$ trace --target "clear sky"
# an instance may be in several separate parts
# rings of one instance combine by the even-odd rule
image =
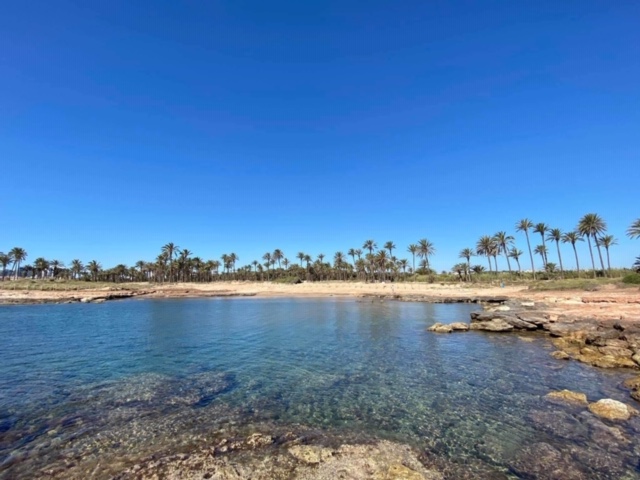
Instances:
[[[314,255],[361,247],[364,240],[394,241],[402,255],[408,244],[425,237],[436,244],[435,269],[450,269],[460,248],[474,246],[479,236],[505,230],[515,235],[514,223],[524,217],[569,231],[584,213],[599,212],[620,244],[612,249],[612,264],[627,267],[640,252],[640,241],[627,239],[623,232],[640,214],[640,3],[636,1],[341,1],[27,1],[3,2],[0,13],[0,161],[2,181],[0,251],[21,245],[34,258],[98,260],[106,267],[154,258],[169,240],[207,260],[235,251],[242,266],[278,247],[293,261],[298,250]],[[587,266],[587,249],[581,244],[583,265]],[[526,250],[524,238],[516,234],[519,248]]]

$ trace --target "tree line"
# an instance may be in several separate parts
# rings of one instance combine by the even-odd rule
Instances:
[[[31,264],[26,264],[27,251],[17,246],[6,253],[0,252],[3,282],[7,274],[11,278],[45,278],[116,282],[140,281],[151,282],[208,282],[222,280],[332,280],[395,281],[415,274],[432,276],[436,273],[431,268],[430,259],[436,252],[435,244],[424,238],[406,248],[411,258],[398,258],[393,252],[398,250],[393,241],[386,241],[380,249],[374,240],[366,240],[360,248],[351,248],[345,253],[337,250],[331,259],[321,253],[314,258],[301,250],[295,256],[295,261],[289,260],[281,249],[276,249],[243,266],[238,266],[240,259],[236,253],[223,254],[219,259],[203,260],[188,249],[169,243],[163,246],[154,261],[139,261],[133,266],[120,265],[105,270],[96,259],[85,264],[76,258],[67,266],[58,260],[48,260],[40,256]],[[524,234],[533,278],[536,278],[534,255],[541,257],[544,272],[563,276],[566,270],[560,249],[560,243],[571,244],[574,255],[575,269],[580,275],[580,265],[577,244],[586,240],[593,275],[610,275],[609,249],[618,243],[615,237],[607,233],[606,223],[598,214],[590,213],[582,217],[574,230],[565,232],[542,223],[535,224],[526,217],[515,224],[515,231]],[[472,257],[486,257],[489,273],[499,273],[498,257],[504,257],[510,274],[523,276],[521,261],[524,253],[515,246],[515,237],[503,230],[493,235],[482,235],[473,247],[461,249],[458,257],[465,261],[455,264],[451,270],[462,280],[470,281],[472,277],[487,271],[481,264],[471,265]],[[631,224],[626,233],[631,238],[640,238],[640,218]],[[550,261],[551,254],[549,246],[554,246],[557,263]],[[530,241],[540,235],[540,243],[532,249]],[[597,253],[600,269],[596,268],[594,249]],[[640,256],[633,267],[640,269]]]

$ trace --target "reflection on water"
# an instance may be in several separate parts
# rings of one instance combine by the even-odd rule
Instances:
[[[637,478],[640,449],[638,418],[623,424],[605,424],[582,408],[551,404],[541,398],[550,390],[565,388],[585,392],[591,401],[611,397],[629,403],[627,395],[617,387],[626,374],[551,359],[546,339],[526,342],[514,335],[491,335],[475,332],[439,335],[425,331],[431,323],[466,320],[473,306],[349,300],[235,299],[131,300],[104,304],[19,306],[0,308],[0,365],[0,478],[51,476],[81,478],[91,471],[96,478],[107,478],[149,454],[178,452],[231,435],[278,429],[315,428],[340,438],[383,438],[413,445],[432,463],[445,462],[474,478],[506,478],[512,475],[535,477],[550,466],[541,465],[540,457],[551,457],[568,472],[577,471],[584,478]]]

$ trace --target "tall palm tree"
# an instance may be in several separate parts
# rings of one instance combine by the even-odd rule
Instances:
[[[20,247],[15,247],[9,252],[9,256],[13,259],[13,266],[14,278],[17,279],[19,274],[20,266],[21,262],[23,262],[28,257],[26,250]]]
[[[545,235],[549,228],[545,223],[539,222],[541,223],[536,224],[533,230],[533,232],[540,234],[542,239],[542,244],[545,248],[543,250],[543,263],[546,269],[547,259],[548,249],[546,248]]]
[[[300,267],[302,268],[302,262],[304,261],[306,254],[302,252],[298,252],[297,257],[299,259],[300,263]]]
[[[36,271],[36,275],[40,275],[40,278],[44,278],[49,268],[50,264],[51,263],[44,258],[42,257],[38,257],[34,262],[34,267]]]
[[[563,233],[562,240],[563,243],[571,243],[573,249],[576,262],[577,275],[579,276],[580,272],[579,261],[576,246],[577,241],[584,241],[580,233],[576,231],[572,231],[564,234]]]
[[[514,237],[510,235],[503,231],[498,231],[494,236],[494,240],[498,247],[498,253],[502,252],[504,255],[507,261],[509,273],[511,273],[511,268],[509,258],[509,246],[514,242]]]
[[[408,247],[408,252],[412,254],[412,267],[414,273],[415,271],[415,259],[416,255],[419,250],[418,246],[415,244],[410,244]]]
[[[269,280],[269,269],[271,265],[272,257],[270,252],[266,252],[262,257],[262,259],[266,262],[263,264],[267,269],[267,280]]]
[[[494,239],[490,236],[485,235],[481,237],[478,241],[476,245],[476,255],[482,255],[486,256],[488,261],[489,267],[489,271],[492,272],[492,267],[491,263],[490,258],[492,254],[495,249],[495,244]]]
[[[528,234],[529,229],[532,229],[534,225],[532,221],[526,218],[519,221],[516,225],[516,231],[520,232],[524,232],[526,237],[528,249],[530,257],[532,271],[534,280],[535,280],[536,276],[533,254],[531,249],[530,240]]]
[[[470,248],[465,248],[461,250],[459,254],[459,258],[462,258],[466,259],[467,265],[467,274],[470,281],[471,264],[470,266],[470,258],[475,255],[475,252]]]
[[[169,242],[162,247],[161,251],[166,254],[169,262],[169,281],[172,281],[173,273],[173,258],[177,255],[179,251],[179,247],[172,242]]]
[[[275,249],[272,255],[272,257],[278,264],[278,268],[281,268],[281,262],[284,257],[283,251],[279,249]]]
[[[53,278],[56,278],[59,272],[63,267],[64,269],[64,265],[61,261],[57,260],[52,260],[50,263],[50,267],[52,270],[52,274]]]
[[[7,267],[12,261],[12,259],[11,255],[0,252],[0,264],[2,267],[2,281],[4,281]]]
[[[518,273],[521,274],[521,266],[519,260],[519,259],[523,254],[523,252],[515,247],[514,247],[508,253],[509,257],[514,258],[517,263],[518,267]]]
[[[368,250],[370,254],[373,254],[373,250],[377,248],[377,245],[375,241],[373,240],[366,240],[364,243],[362,248]]]
[[[284,269],[287,270],[290,264],[290,261],[285,257],[282,261],[283,266],[284,264]]]
[[[560,266],[561,276],[564,276],[562,257],[561,259],[561,254],[559,246],[563,234],[559,228],[548,229],[547,240],[552,241],[556,243],[558,257]]]
[[[627,235],[631,238],[640,238],[640,218],[637,218],[631,225],[627,231]]]
[[[388,250],[389,251],[389,255],[390,257],[393,256],[392,250],[396,248],[395,244],[391,241],[387,241],[384,245],[384,248]]]
[[[596,242],[600,245],[605,248],[607,260],[607,266],[609,274],[611,273],[610,260],[609,252],[609,248],[614,245],[617,245],[617,239],[612,235],[607,235],[597,239]]]
[[[361,259],[361,256],[363,252],[361,249],[356,249],[355,251],[355,255],[359,258],[357,259]]]
[[[353,265],[355,266],[355,262],[356,250],[352,248],[350,248],[347,253],[347,255],[351,256],[352,258]]]
[[[592,264],[594,278],[596,277],[596,273],[592,247],[591,242],[591,237],[595,241],[599,235],[606,231],[606,224],[602,218],[596,213],[588,213],[581,218],[577,227],[577,231],[582,235],[587,237]],[[600,255],[601,265],[604,273],[604,265],[599,247],[597,248]]]
[[[426,263],[427,270],[430,270],[429,257],[433,255],[436,250],[432,242],[426,239],[420,239],[418,243],[418,254]]]

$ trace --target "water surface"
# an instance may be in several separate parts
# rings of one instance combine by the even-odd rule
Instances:
[[[0,308],[0,478],[38,477],[47,474],[64,478],[63,468],[87,469],[100,479],[150,453],[181,451],[223,435],[273,428],[315,428],[341,438],[383,438],[410,444],[430,459],[450,462],[480,478],[516,478],[528,469],[527,449],[542,442],[563,453],[563,460],[593,478],[638,478],[639,423],[603,424],[584,409],[552,404],[542,398],[548,391],[565,388],[585,392],[591,401],[610,397],[629,403],[629,395],[618,387],[628,373],[598,370],[575,362],[562,362],[551,358],[548,339],[474,332],[440,335],[425,331],[434,322],[466,321],[475,306],[331,299],[190,299],[182,300],[133,300],[93,304],[10,306]]]

